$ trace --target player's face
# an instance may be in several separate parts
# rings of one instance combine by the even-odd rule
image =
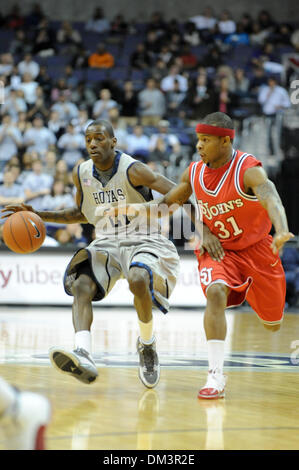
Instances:
[[[103,169],[109,168],[109,164],[112,165],[114,158],[115,154],[114,150],[116,143],[116,138],[110,136],[108,132],[104,126],[90,126],[86,131],[85,138],[86,148],[91,159],[92,159],[96,166],[103,167]]]
[[[208,165],[209,164],[213,166],[218,164],[216,163],[222,161],[225,156],[227,152],[226,138],[222,138],[222,137],[204,134],[197,133],[198,141],[196,146],[197,150],[200,155],[203,162]]]

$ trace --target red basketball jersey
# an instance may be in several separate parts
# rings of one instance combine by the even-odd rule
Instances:
[[[251,167],[258,166],[262,166],[261,162],[251,155],[237,150],[233,150],[232,158],[228,163],[221,167],[216,169],[210,168],[201,161],[197,162],[192,162],[189,167],[189,178],[202,215],[203,221],[209,228],[212,233],[218,237],[224,248],[231,250],[241,250],[250,246],[265,238],[270,232],[272,224],[267,212],[254,195],[245,194],[244,184],[243,179],[245,170]]]

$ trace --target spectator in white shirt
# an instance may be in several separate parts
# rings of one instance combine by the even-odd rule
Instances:
[[[165,144],[167,149],[172,150],[176,146],[180,145],[180,144],[179,140],[175,134],[170,134],[169,131],[169,122],[166,120],[161,120],[158,125],[158,133],[152,135],[150,139],[149,145],[149,149],[152,153],[156,148],[157,144],[160,138],[161,141],[162,139]]]
[[[133,129],[133,133],[128,135],[127,140],[127,150],[129,154],[133,156],[140,153],[148,154],[149,152],[149,144],[150,140],[148,136],[144,134],[144,130],[142,125],[136,125]]]
[[[42,210],[43,206],[43,202],[44,196],[50,194],[51,189],[53,182],[53,177],[47,174],[43,174],[43,166],[41,160],[35,160],[32,164],[32,172],[28,174],[28,175],[24,181],[23,184],[26,200],[35,210]]]
[[[233,34],[236,30],[236,25],[235,21],[231,18],[231,13],[227,10],[223,10],[220,16],[218,23],[219,32],[224,35]]]
[[[5,101],[1,107],[1,114],[6,114],[6,113],[10,114],[11,117],[14,122],[18,122],[18,113],[27,111],[27,105],[23,97],[18,96],[18,94],[17,90],[12,88],[10,91],[9,95],[5,100]]]
[[[167,92],[172,91],[175,89],[176,85],[176,80],[179,84],[179,90],[182,92],[186,92],[188,89],[188,82],[187,78],[180,74],[179,71],[180,71],[178,66],[176,65],[171,65],[169,74],[161,80],[161,87],[162,91]]]
[[[166,108],[166,103],[165,96],[157,86],[156,80],[152,78],[149,78],[146,83],[146,87],[138,93],[139,113],[141,117],[141,121],[143,125],[151,125],[155,126],[158,122],[163,116],[165,112]]]
[[[93,17],[87,22],[86,27],[86,31],[90,31],[100,33],[105,33],[109,31],[110,27],[110,22],[105,18],[103,10],[101,7],[97,7],[94,11]]]
[[[70,120],[77,118],[79,113],[78,107],[73,103],[69,101],[68,100],[67,94],[63,92],[61,92],[59,96],[58,101],[51,107],[51,111],[57,111],[59,115],[60,120],[63,122],[68,123],[72,121]]]
[[[213,30],[217,22],[217,20],[214,16],[213,11],[211,7],[206,7],[203,12],[202,15],[198,15],[190,18],[189,20],[195,23],[196,26],[198,30]]]
[[[19,204],[25,202],[25,195],[24,190],[21,184],[16,183],[16,178],[13,172],[9,168],[4,171],[3,178],[3,182],[0,186],[0,210],[4,206],[8,204]],[[0,219],[0,223],[5,221]]]
[[[26,73],[30,74],[33,80],[37,77],[39,73],[40,67],[38,63],[32,59],[32,55],[30,53],[26,53],[28,54],[25,54],[23,59],[18,65],[18,71],[22,76]]]
[[[19,89],[23,90],[25,100],[28,105],[32,105],[36,102],[37,96],[36,91],[39,85],[38,82],[34,81],[29,73],[24,73],[22,81],[20,85],[19,84]]]
[[[33,126],[25,132],[24,137],[24,144],[26,147],[26,151],[29,152],[35,151],[39,153],[39,155],[43,156],[51,145],[55,145],[56,142],[56,138],[53,132],[45,126],[44,127],[44,122],[41,116],[36,115],[33,121]]]
[[[7,114],[2,117],[2,123],[0,126],[0,171],[3,169],[7,161],[11,159],[11,157],[18,154],[18,150],[21,146],[23,142],[22,136],[19,130],[13,122],[12,123],[11,115]]]
[[[74,206],[74,199],[71,193],[67,191],[64,182],[60,180],[53,181],[53,183],[50,194],[46,195],[43,200],[43,210],[60,210],[72,207]]]
[[[71,170],[75,165],[83,156],[83,151],[85,147],[85,139],[83,134],[79,134],[75,132],[74,126],[72,124],[68,124],[67,128],[67,132],[60,137],[57,143],[58,148],[62,151],[62,159],[66,161],[69,170]]]
[[[283,87],[279,86],[275,77],[268,77],[268,85],[261,86],[258,95],[258,101],[261,105],[263,114],[268,118],[268,141],[269,151],[270,155],[275,155],[274,142],[273,143],[272,132],[273,126],[275,125],[276,119],[277,114],[285,109],[289,108],[291,105],[289,96],[287,91]]]
[[[118,103],[115,100],[111,99],[111,93],[109,89],[102,89],[99,95],[100,99],[95,102],[92,111],[94,119],[108,119],[109,115],[109,111],[111,108],[118,107]]]
[[[10,75],[14,65],[14,61],[13,57],[11,53],[2,53],[0,57],[0,75],[6,75],[4,76]]]

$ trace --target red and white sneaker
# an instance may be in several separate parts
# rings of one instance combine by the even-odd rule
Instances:
[[[4,450],[45,450],[45,430],[50,421],[51,415],[51,406],[47,398],[39,394],[25,391],[20,391],[16,390],[16,398],[15,402],[11,407],[4,415],[0,422],[1,428],[3,428],[5,439],[4,446]]]
[[[226,378],[223,374],[218,372],[219,371],[211,370],[208,373],[207,381],[204,387],[199,390],[198,394],[198,398],[203,399],[215,399],[222,398],[226,395],[224,390],[226,382]]]

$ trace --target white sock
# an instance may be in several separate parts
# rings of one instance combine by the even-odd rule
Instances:
[[[218,340],[214,339],[212,340],[208,340],[207,344],[208,346],[208,354],[209,370],[213,370],[217,369],[222,375],[223,373],[224,357],[224,344],[225,344],[224,340]]]
[[[147,323],[142,322],[138,319],[139,326],[140,332],[140,338],[143,344],[150,344],[152,343],[154,339],[153,332],[153,319],[149,320],[151,321]]]
[[[87,330],[82,330],[80,331],[75,333],[75,348],[82,348],[86,350],[90,355],[91,353],[91,332]]]
[[[11,406],[14,402],[16,398],[16,393],[12,386],[0,377],[0,415]]]

